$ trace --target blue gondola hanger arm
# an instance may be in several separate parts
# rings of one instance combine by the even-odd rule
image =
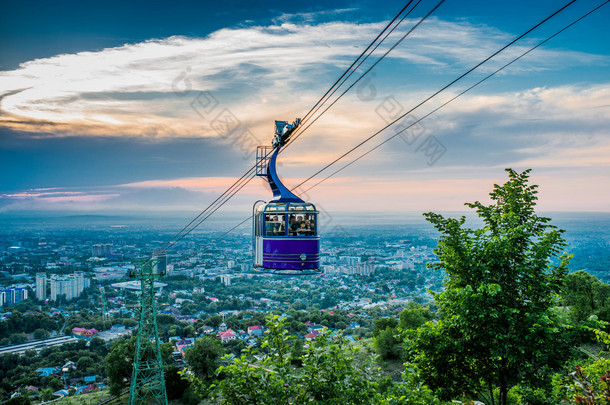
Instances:
[[[277,156],[282,147],[287,143],[291,135],[301,122],[301,118],[297,118],[291,125],[286,121],[275,121],[275,133],[273,141],[273,151],[268,161],[266,173],[263,176],[268,182],[275,198],[272,202],[297,202],[302,203],[304,201],[291,192],[281,181],[277,173],[276,164]]]

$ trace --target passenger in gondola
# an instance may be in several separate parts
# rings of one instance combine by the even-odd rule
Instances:
[[[289,235],[292,236],[296,236],[298,228],[299,229],[300,228],[300,224],[298,223],[296,218],[295,215],[290,215],[289,220]]]
[[[270,221],[266,221],[265,226],[266,230],[265,235],[268,236],[272,236],[274,231],[274,224]]]
[[[283,222],[279,222],[276,227],[276,233],[279,237],[280,236],[285,234],[284,228],[284,224]]]
[[[306,224],[305,222],[301,222],[299,229],[297,231],[298,236],[304,236],[309,234],[309,230],[306,226]]]
[[[284,233],[282,228],[281,225],[274,225],[273,230],[273,236],[282,236]]]
[[[314,235],[314,226],[312,222],[308,219],[306,220],[305,221],[305,226],[307,230],[308,230],[307,235]]]

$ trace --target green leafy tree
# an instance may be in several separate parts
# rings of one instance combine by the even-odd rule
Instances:
[[[193,325],[188,325],[187,327],[183,329],[183,332],[186,338],[191,338],[195,336],[196,332],[196,331]]]
[[[48,401],[52,399],[54,390],[50,388],[45,388],[41,390],[40,397],[43,401]]]
[[[292,340],[292,345],[290,354],[291,358],[291,363],[295,365],[302,365],[302,357],[304,353],[304,343],[302,339],[296,338]]]
[[[224,348],[218,340],[210,336],[206,336],[196,340],[194,345],[186,351],[185,355],[187,364],[190,369],[199,380],[210,380],[214,375],[219,365],[219,361],[224,352]]]
[[[84,372],[85,371],[90,368],[94,366],[95,362],[92,358],[88,356],[84,356],[84,357],[79,358],[77,362],[77,369]]]
[[[59,378],[55,377],[53,377],[49,382],[48,386],[54,390],[52,391],[56,391],[61,389],[65,386],[64,385]]]
[[[396,384],[391,385],[387,391],[377,403],[390,404],[421,405],[439,405],[442,403],[427,386],[423,384],[417,369],[412,364],[408,364],[405,370],[402,374],[402,381]]]
[[[301,384],[302,390],[298,398],[304,403],[308,402],[321,403],[364,404],[380,403],[377,381],[380,377],[380,371],[371,357],[361,352],[359,347],[350,346],[341,336],[334,337],[327,332],[320,335],[308,345],[303,361],[304,378]]]
[[[224,344],[225,349],[226,353],[232,353],[236,355],[240,355],[242,350],[245,349],[247,345],[246,342],[240,339],[233,339],[235,340],[231,340]]]
[[[509,179],[503,186],[495,185],[490,195],[493,204],[467,203],[484,222],[480,229],[464,228],[465,217],[454,219],[427,212],[425,216],[441,234],[435,252],[440,261],[430,267],[446,271],[445,291],[434,295],[442,319],[420,328],[411,348],[415,354],[414,359],[426,384],[448,399],[465,393],[491,404],[497,403],[493,395],[496,389],[499,404],[506,405],[509,389],[519,383],[528,386],[536,384],[541,369],[558,367],[567,355],[561,328],[552,310],[563,284],[569,258],[565,254],[558,258],[565,243],[561,231],[549,224],[550,219],[535,215],[537,186],[528,184],[529,170],[519,173],[507,168]]]
[[[397,359],[401,358],[403,339],[402,333],[394,328],[386,327],[386,329],[378,332],[376,337],[374,339],[374,345],[377,352],[384,360]]]
[[[610,284],[604,283],[600,281],[594,276],[586,272],[581,270],[567,276],[562,294],[563,301],[565,305],[570,307],[570,317],[573,323],[578,323],[588,319],[591,315],[595,315],[604,321],[610,321]]]
[[[174,400],[182,398],[186,389],[189,387],[189,382],[181,377],[180,370],[177,366],[169,366],[165,368],[164,373],[165,382],[167,395],[169,400]]]
[[[222,322],[222,318],[218,315],[214,315],[209,318],[209,322],[212,327],[217,328]]]
[[[27,341],[27,335],[24,333],[14,333],[16,334],[11,334],[9,338],[11,343],[14,344],[18,344],[23,343]]]
[[[393,329],[397,327],[398,326],[398,322],[397,320],[393,318],[389,318],[385,317],[386,318],[379,318],[375,320],[375,329],[373,333],[375,337],[376,336],[382,331],[386,330],[388,328]]]
[[[433,318],[433,317],[429,310],[414,302],[410,301],[400,314],[399,317],[399,326],[404,330],[411,330],[416,329],[421,326],[425,323]]]
[[[33,335],[34,339],[43,339],[47,337],[48,337],[49,334],[48,331],[39,328],[39,329],[34,330]]]
[[[30,397],[26,395],[20,395],[15,397],[14,397],[3,403],[3,404],[8,405],[30,405],[32,402]]]
[[[110,394],[114,395],[118,395],[130,382],[133,365],[133,358],[135,351],[136,341],[136,337],[130,337],[117,340],[114,344],[111,351],[106,358],[105,362],[106,366],[106,374],[109,379]]]

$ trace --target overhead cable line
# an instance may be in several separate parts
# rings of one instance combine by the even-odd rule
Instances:
[[[588,12],[537,44],[513,59],[504,65],[469,87],[434,109],[422,117],[411,123],[407,126],[382,142],[361,155],[326,177],[322,179],[302,192],[305,193],[337,174],[372,152],[431,115],[461,96],[479,85],[533,51],[561,33],[585,18],[603,6],[610,2],[610,0],[607,0],[602,3]]]
[[[165,251],[187,235],[202,222],[196,222],[201,218],[216,205],[219,205],[218,208],[234,195],[233,189],[241,190],[254,176],[253,174],[250,178],[246,177],[255,170],[255,166],[254,166],[238,179],[226,190],[193,219],[178,232],[167,242],[160,248],[155,251],[155,254],[159,254],[165,252]],[[243,183],[240,188],[239,183]]]
[[[521,39],[568,7],[573,4],[576,0],[571,0],[571,1],[523,33],[465,72],[422,101],[400,116],[376,132],[365,139],[309,177],[296,186],[296,188],[300,187],[305,183],[312,179],[336,163],[343,158],[362,146],[369,141],[377,136],[385,130],[390,127],[439,94],[463,78],[500,53]]]
[[[310,110],[302,119],[302,124],[306,123],[311,115],[318,111],[328,100],[351,76],[387,38],[404,20],[417,6],[422,0],[418,0],[417,2],[400,20],[394,27],[388,30],[413,1],[414,0],[410,0],[390,22],[386,26],[358,57],[346,71],[336,81],[315,105]],[[378,40],[387,30],[385,37],[375,45]],[[294,132],[298,132],[299,128]]]
[[[421,24],[445,2],[445,0],[441,0],[423,17],[408,31],[389,49],[376,61],[357,79],[346,89],[328,106],[310,123],[299,133],[292,137],[291,142],[293,142],[304,132],[312,125],[342,97],[373,69],[382,60],[393,50],[401,43]]]

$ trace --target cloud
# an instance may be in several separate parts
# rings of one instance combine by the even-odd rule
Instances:
[[[610,82],[587,86],[562,86],[551,88],[536,88],[520,92],[501,93],[492,95],[471,95],[456,103],[448,105],[439,115],[443,118],[436,121],[436,132],[450,143],[449,137],[459,138],[463,146],[461,156],[470,148],[475,153],[479,152],[480,158],[474,158],[483,164],[488,164],[501,153],[503,160],[495,164],[516,165],[525,165],[529,167],[568,166],[596,167],[610,166],[610,155],[602,153],[610,143],[610,109],[603,106],[610,101]],[[453,142],[459,148],[461,143]],[[480,154],[481,149],[488,153]]]
[[[23,210],[57,210],[79,206],[98,207],[102,206],[105,201],[119,196],[119,194],[105,191],[96,191],[92,192],[54,189],[35,189],[16,193],[0,194],[0,211]]]
[[[58,210],[91,211],[101,210],[165,211],[186,211],[199,212],[215,201],[217,197],[236,180],[229,177],[207,177],[205,178],[189,178],[147,181],[108,186],[88,187],[75,187],[44,189],[34,189],[12,193],[0,194],[0,211]],[[239,194],[228,203],[227,207],[249,211],[253,200],[269,196],[268,186],[260,178],[256,178],[240,190]]]
[[[348,66],[363,49],[369,38],[374,38],[386,23],[316,22],[317,14],[303,17],[297,25],[294,16],[284,16],[279,25],[221,29],[204,38],[172,37],[147,41],[99,51],[57,55],[24,63],[16,70],[0,72],[0,125],[16,130],[52,133],[56,135],[130,135],[150,138],[169,137],[215,137],[222,128],[211,124],[226,110],[245,129],[258,133],[268,132],[268,123],[280,115],[290,119],[302,113],[305,106],[310,106],[338,73]],[[433,19],[426,22],[389,56],[396,61],[414,66],[429,67],[439,73],[454,72],[481,59],[508,39],[509,35],[487,26]],[[540,49],[519,66],[518,71],[607,63],[607,59],[594,55],[570,51]],[[391,38],[395,39],[415,22],[407,20],[401,32],[395,32]],[[342,108],[334,117],[341,116],[348,109]],[[521,52],[517,46],[510,53]]]

